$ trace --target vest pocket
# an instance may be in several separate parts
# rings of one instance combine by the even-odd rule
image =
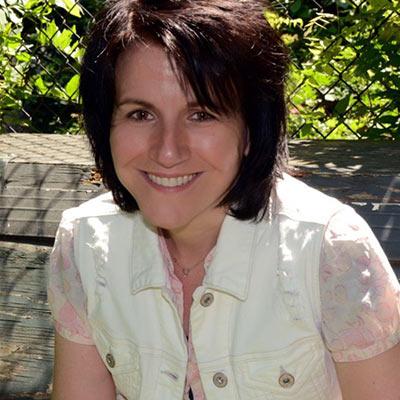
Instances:
[[[140,394],[141,384],[140,355],[137,346],[131,341],[124,339],[118,339],[113,337],[106,331],[96,329],[93,335],[99,353],[106,367],[112,375],[114,383],[118,392],[128,400],[138,400]]]
[[[324,364],[324,348],[320,338],[313,337],[299,340],[284,348],[279,350],[247,356],[240,357],[234,364],[240,399],[253,400],[269,399],[280,400],[292,399],[301,400],[329,400],[329,381]]]

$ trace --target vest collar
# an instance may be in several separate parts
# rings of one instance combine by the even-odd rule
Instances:
[[[207,270],[203,283],[204,287],[224,292],[244,301],[247,296],[252,267],[254,247],[255,243],[257,224],[247,221],[240,221],[231,216],[227,215],[224,219],[218,238],[213,259]],[[137,213],[134,219],[132,255],[133,268],[131,270],[131,290],[133,294],[149,288],[161,288],[167,286],[166,278],[157,230],[145,222],[141,214]]]
[[[252,268],[254,247],[255,243],[256,224],[248,221],[240,221],[231,216],[227,215],[224,220],[218,239],[213,259],[208,269],[202,284],[206,287],[224,292],[244,301],[247,297],[249,284]]]
[[[136,212],[134,218],[133,231],[132,262],[130,282],[131,288],[131,292],[135,294],[143,290],[151,288],[160,288],[166,286],[166,275],[164,269],[162,254],[159,248],[157,229],[146,222],[140,212]]]

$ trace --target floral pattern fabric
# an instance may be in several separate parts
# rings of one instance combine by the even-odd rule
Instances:
[[[335,361],[356,361],[369,358],[382,352],[400,342],[400,294],[399,283],[378,241],[365,221],[350,209],[338,214],[332,218],[325,233],[324,247],[321,255],[320,276],[322,323],[322,331],[327,345]]]
[[[75,263],[74,257],[73,222],[62,220],[58,229],[54,246],[50,258],[50,263],[48,273],[48,286],[47,288],[48,300],[52,313],[55,324],[55,328],[60,335],[72,341],[83,344],[93,344],[89,326],[86,316],[86,297],[83,291],[80,275]]]
[[[326,345],[336,362],[363,360],[372,357],[390,348],[400,342],[400,285],[379,244],[366,222],[352,210],[348,209],[334,215],[326,228],[320,260],[321,332]],[[48,276],[48,299],[58,333],[71,341],[89,345],[93,344],[89,325],[86,318],[86,301],[79,274],[74,260],[73,237],[73,224],[63,220],[60,225],[51,257]],[[182,284],[174,274],[172,262],[164,238],[159,234],[159,243],[163,256],[168,285],[174,302],[183,322],[183,291]],[[191,387],[195,400],[205,399],[190,332],[188,342],[188,362],[184,400],[188,400],[189,390]],[[206,258],[204,267],[207,271],[213,256],[213,249]]]

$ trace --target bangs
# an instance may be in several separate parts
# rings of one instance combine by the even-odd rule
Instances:
[[[192,40],[188,41],[187,31],[181,34],[174,32],[172,36],[174,41],[167,40],[162,43],[172,61],[179,79],[183,87],[186,92],[192,91],[199,105],[219,114],[228,115],[234,114],[240,112],[241,108],[239,97],[239,91],[235,83],[240,80],[235,79],[236,71],[235,62],[226,57],[225,53],[219,52],[218,45],[210,39],[203,36],[192,31],[193,35]]]
[[[192,93],[200,106],[220,115],[231,115],[241,111],[240,91],[235,82],[240,82],[238,57],[234,58],[232,54],[227,53],[226,49],[221,48],[221,44],[211,36],[205,35],[203,27],[194,25],[192,21],[183,19],[176,20],[172,19],[163,19],[161,15],[156,17],[154,14],[137,23],[133,23],[137,28],[135,38],[130,35],[120,38],[120,46],[126,49],[129,45],[154,43],[164,49],[169,59],[184,92]],[[222,32],[215,32],[216,36]]]

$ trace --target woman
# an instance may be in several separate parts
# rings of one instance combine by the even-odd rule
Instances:
[[[82,67],[81,90],[86,128],[99,169],[110,192],[64,213],[52,255],[49,276],[49,300],[56,323],[55,368],[53,399],[112,399],[117,394],[126,399],[201,399],[392,400],[400,398],[400,287],[375,237],[360,217],[350,208],[283,173],[286,156],[284,82],[288,64],[287,53],[280,39],[263,18],[263,2],[254,0],[167,0],[163,1],[115,0],[101,12],[90,35]]]

